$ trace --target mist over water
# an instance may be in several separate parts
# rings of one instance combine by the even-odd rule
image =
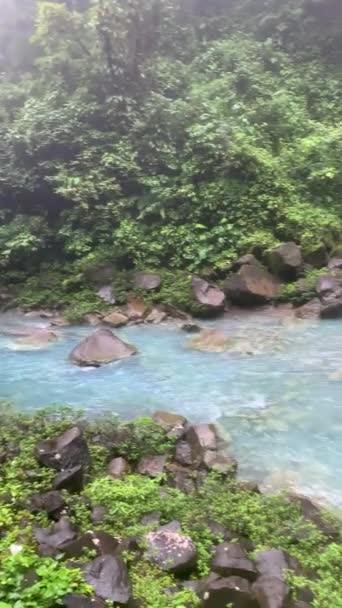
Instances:
[[[152,326],[134,326],[116,331],[120,336],[138,347],[139,356],[96,369],[75,367],[67,359],[70,350],[93,329],[81,325],[56,330],[60,340],[43,349],[24,350],[12,336],[0,335],[0,399],[12,401],[20,410],[30,410],[51,404],[66,404],[86,410],[90,416],[109,411],[127,420],[163,409],[183,414],[193,421],[216,421],[240,464],[240,476],[263,483],[263,487],[277,489],[289,487],[342,507],[342,370],[341,357],[342,323],[337,321],[325,322],[298,321],[261,312],[226,317],[206,325],[221,329],[237,339],[238,348],[234,352],[212,353],[196,351],[190,347],[191,337],[172,325]],[[37,325],[44,326],[44,322],[6,314],[0,316],[0,331],[23,325]]]

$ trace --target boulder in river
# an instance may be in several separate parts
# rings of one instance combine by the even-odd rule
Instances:
[[[155,290],[159,288],[161,284],[161,279],[158,274],[143,272],[139,272],[135,274],[134,280],[134,284],[135,288],[146,290]]]
[[[215,311],[219,312],[223,310],[225,301],[225,294],[220,288],[215,285],[209,283],[203,279],[199,277],[194,276],[192,279],[192,288],[193,294],[197,303],[205,307],[208,312]]]
[[[196,335],[190,342],[191,347],[197,350],[212,352],[221,352],[225,351],[228,347],[229,343],[229,337],[225,335],[222,331],[218,330],[210,329],[205,329]]]
[[[128,322],[128,317],[125,315],[117,311],[113,311],[106,316],[104,317],[103,322],[111,326],[116,328],[121,327],[127,324]]]
[[[43,348],[47,347],[50,343],[57,341],[58,337],[54,332],[48,329],[40,328],[32,328],[28,329],[16,330],[6,332],[7,335],[17,335],[16,344],[24,349],[36,349]]]
[[[92,366],[97,367],[111,362],[129,357],[137,353],[137,349],[133,346],[125,342],[115,335],[108,329],[99,329],[83,340],[79,345],[74,348],[69,357],[72,362],[80,366]]]
[[[225,281],[224,288],[226,295],[234,304],[242,306],[254,306],[264,304],[276,296],[279,290],[279,284],[275,278],[264,268],[260,265],[254,265],[244,264],[237,273],[230,277]]]

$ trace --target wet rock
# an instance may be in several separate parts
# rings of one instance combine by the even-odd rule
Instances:
[[[159,324],[163,322],[167,319],[167,314],[164,310],[160,309],[162,308],[154,307],[151,312],[146,316],[145,321],[147,323],[155,324]]]
[[[161,277],[157,274],[140,272],[135,274],[134,280],[134,284],[135,288],[139,289],[148,290],[155,290],[159,288],[161,284]]]
[[[76,559],[81,558],[86,549],[95,550],[99,556],[110,555],[116,555],[120,547],[120,543],[118,539],[103,531],[99,530],[100,531],[88,531],[80,537],[64,544],[63,547],[63,552],[67,558],[71,559],[72,558]]]
[[[203,351],[212,352],[223,352],[228,348],[229,344],[229,338],[222,331],[218,330],[207,329],[201,331],[196,337],[191,340],[190,345],[194,349]]]
[[[57,316],[53,316],[50,320],[50,322],[52,326],[61,327],[65,327],[70,326],[70,321],[67,320],[64,316],[60,315],[55,315]]]
[[[111,305],[115,304],[115,297],[113,291],[113,289],[111,285],[104,285],[97,291],[97,295],[104,301],[108,304],[112,304]]]
[[[69,357],[72,362],[80,366],[93,366],[97,367],[114,361],[124,359],[136,354],[138,350],[133,346],[126,343],[118,337],[113,334],[109,329],[99,329],[83,340],[79,345],[74,348]]]
[[[87,582],[93,587],[94,591],[99,598],[116,603],[121,606],[128,606],[132,596],[131,587],[126,566],[124,562],[118,557],[110,555],[106,555],[97,558],[90,563],[84,570],[84,575]]]
[[[320,297],[325,296],[335,290],[337,286],[335,279],[332,275],[328,274],[324,274],[326,275],[320,275],[317,279],[315,288],[317,293]]]
[[[163,570],[177,574],[183,574],[192,570],[196,564],[197,556],[196,548],[191,538],[180,533],[178,521],[173,523],[160,527],[156,532],[151,532],[146,535],[146,541],[147,549],[146,556]]]
[[[235,476],[238,468],[238,464],[235,458],[231,456],[220,454],[213,450],[206,450],[203,457],[203,464],[210,470],[225,476]]]
[[[36,528],[34,531],[34,535],[37,542],[44,547],[45,546],[52,549],[58,550],[62,550],[63,546],[76,538],[76,531],[67,517],[62,517],[59,521],[53,524],[48,528]]]
[[[248,307],[263,304],[276,296],[279,290],[279,285],[275,278],[265,269],[260,265],[243,265],[237,273],[225,281],[224,289],[227,296],[234,304]]]
[[[180,329],[185,332],[188,333],[198,333],[202,331],[202,327],[197,324],[192,322],[185,322],[180,325]]]
[[[18,338],[16,341],[17,344],[28,348],[43,348],[47,346],[51,343],[57,341],[57,335],[52,331],[45,329],[37,329],[31,333],[24,336]]]
[[[183,416],[180,415],[162,411],[156,411],[153,415],[153,420],[159,424],[166,432],[168,436],[173,437],[177,439],[182,437],[186,430],[188,423],[187,419]]]
[[[259,608],[258,604],[255,599],[251,584],[245,579],[236,576],[226,577],[221,577],[211,573],[203,584],[204,589],[202,595],[203,601],[202,608],[226,608],[229,604],[236,608]]]
[[[70,469],[79,466],[88,467],[90,463],[90,459],[88,447],[81,430],[77,427],[73,427],[57,437],[52,439],[44,440],[38,443],[35,449],[35,455],[39,463],[43,465],[57,470]]]
[[[148,308],[145,303],[141,300],[135,298],[133,299],[132,299],[128,302],[126,311],[129,318],[129,319],[134,321],[136,320],[143,319],[143,318],[146,314],[148,310]]]
[[[191,447],[193,460],[198,464],[202,462],[207,450],[217,451],[217,436],[215,426],[212,424],[206,424],[202,423],[191,426],[186,435],[186,439],[190,446]]]
[[[285,608],[288,604],[290,593],[289,588],[284,581],[274,577],[263,575],[253,584],[253,590],[258,601],[258,605],[261,608]]]
[[[329,270],[342,269],[342,257],[334,257],[329,261],[328,266]]]
[[[304,319],[318,319],[320,314],[321,307],[321,303],[318,298],[314,298],[314,299],[307,303],[299,307],[295,310],[295,314],[297,318]]]
[[[321,308],[320,315],[321,319],[337,319],[342,318],[342,297],[337,297],[333,293],[331,297],[329,296],[324,299],[324,302]]]
[[[29,508],[32,513],[40,513],[44,510],[51,519],[58,520],[61,513],[66,505],[64,500],[60,492],[56,491],[50,491],[45,493],[32,495],[29,500]]]
[[[116,328],[121,327],[127,324],[128,322],[128,317],[121,313],[116,311],[113,311],[113,312],[104,317],[103,322],[111,326]]]
[[[240,544],[224,542],[220,544],[216,547],[211,566],[213,571],[225,577],[234,576],[238,576],[253,582],[257,579],[258,574],[255,566],[252,561],[248,559],[244,550]]]
[[[65,469],[58,474],[55,478],[53,482],[53,487],[58,490],[65,489],[72,493],[79,493],[83,490],[84,484],[84,474],[83,465],[78,465],[71,468]]]
[[[292,281],[296,279],[302,264],[302,258],[301,249],[293,242],[287,242],[269,251],[267,256],[268,264],[272,272],[281,279],[288,281]]]
[[[137,472],[142,475],[147,475],[152,478],[157,477],[164,472],[167,459],[167,455],[153,455],[151,456],[147,456],[142,458],[139,462],[137,468]]]
[[[183,466],[191,466],[193,463],[192,449],[188,441],[179,441],[176,446],[175,460],[180,464]]]
[[[104,602],[99,599],[77,594],[68,594],[63,601],[63,608],[105,608]]]
[[[120,479],[130,472],[130,467],[128,463],[125,459],[121,457],[117,457],[117,458],[112,459],[108,466],[108,474],[115,479]]]
[[[196,276],[192,278],[192,289],[194,297],[198,304],[203,306],[209,311],[215,311],[219,312],[223,310],[225,301],[225,295],[223,291],[215,285],[211,284],[204,280]]]
[[[101,324],[102,320],[102,315],[101,315],[97,313],[89,313],[85,315],[84,315],[83,319],[84,323],[88,324],[92,326],[96,326]]]

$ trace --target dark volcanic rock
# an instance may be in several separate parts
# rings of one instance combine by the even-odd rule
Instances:
[[[58,520],[61,513],[66,505],[64,500],[60,492],[56,491],[50,491],[45,493],[32,495],[29,500],[29,506],[30,510],[34,513],[39,513],[45,511],[50,518],[53,519]]]
[[[159,288],[161,284],[161,277],[157,274],[140,272],[135,274],[134,283],[135,288],[147,290],[155,290]]]
[[[183,466],[191,466],[193,463],[192,449],[191,446],[188,441],[187,441],[182,440],[177,443],[176,448],[175,458],[176,462],[177,462]]]
[[[323,319],[335,319],[342,318],[342,298],[336,298],[333,294],[332,297],[325,298],[320,313],[320,317]]]
[[[291,281],[296,279],[302,264],[302,258],[301,249],[293,242],[287,242],[289,243],[284,243],[268,252],[268,264],[272,272],[277,276],[287,281]]]
[[[71,469],[78,466],[82,466],[86,467],[90,464],[90,459],[88,447],[81,430],[77,427],[73,427],[58,437],[42,441],[38,443],[35,449],[35,454],[39,463],[45,466],[59,470],[67,469]]]
[[[105,555],[94,560],[85,568],[84,573],[85,579],[93,588],[97,596],[102,599],[117,603],[120,606],[128,606],[132,596],[131,587],[126,566],[124,562],[118,557],[110,555]]]
[[[83,490],[84,482],[84,474],[82,465],[78,465],[71,468],[65,469],[59,473],[55,478],[53,482],[53,487],[56,489],[65,489],[72,493],[79,493]]]
[[[167,455],[155,455],[151,456],[147,456],[142,458],[139,462],[137,468],[137,472],[143,475],[147,475],[151,477],[156,477],[160,475],[164,472],[167,459]]]
[[[129,357],[137,353],[137,349],[133,346],[126,343],[116,336],[108,329],[99,329],[86,338],[77,346],[73,349],[68,358],[74,363],[80,366],[93,366],[97,367],[111,362]]]
[[[318,319],[320,315],[321,307],[321,303],[318,298],[314,298],[314,299],[299,307],[295,311],[295,317],[302,319]]]
[[[213,450],[206,450],[204,454],[203,461],[204,466],[209,470],[220,474],[226,476],[235,476],[237,471],[238,465],[236,459],[233,457],[218,453]]]
[[[258,601],[258,605],[261,608],[285,608],[287,607],[290,594],[290,590],[284,581],[274,577],[263,575],[253,584],[253,590]]]
[[[266,576],[276,578],[280,580],[285,580],[286,570],[289,569],[289,563],[286,554],[282,550],[278,549],[272,549],[264,551],[257,552],[255,556],[256,567],[257,567],[259,573]]]
[[[322,510],[307,497],[299,495],[291,494],[289,496],[289,500],[299,506],[304,518],[314,523],[323,534],[332,538],[336,539],[340,538],[340,528],[337,523],[327,518],[322,512]]]
[[[147,552],[146,553],[147,557],[163,570],[177,574],[183,574],[192,570],[196,563],[197,557],[197,553],[196,548],[191,538],[182,534],[179,529],[179,522],[171,522],[173,523],[160,527],[156,532],[151,532],[146,535]]]
[[[91,517],[92,522],[95,524],[99,524],[103,523],[106,518],[108,512],[106,507],[105,507],[101,505],[95,505],[92,510]]]
[[[204,306],[210,310],[219,311],[223,310],[225,299],[225,295],[223,291],[219,288],[198,277],[193,277],[192,282],[192,288],[194,296],[196,300],[200,305]]]
[[[226,577],[226,578],[211,574],[203,584],[204,588],[202,595],[203,600],[202,604],[202,608],[225,608],[231,604],[235,608],[260,608],[255,599],[251,584],[245,579],[236,576]]]
[[[238,543],[229,543],[225,542],[217,545],[212,562],[212,570],[224,577],[234,576],[238,576],[253,582],[256,580],[258,574],[255,566],[252,561],[248,559],[244,550]]]
[[[120,547],[120,543],[118,539],[103,531],[99,530],[100,531],[91,531],[87,532],[80,537],[63,545],[63,552],[67,558],[81,558],[85,549],[95,549],[99,555],[116,555]]]
[[[162,411],[156,411],[153,415],[153,419],[167,432],[168,436],[173,437],[177,439],[181,438],[184,434],[188,425],[187,419],[183,416],[180,415]]]
[[[170,465],[169,469],[171,474],[169,480],[169,485],[187,494],[193,493],[196,489],[196,484],[197,472],[191,470],[191,469],[180,466],[175,465]]]
[[[105,604],[102,600],[95,598],[91,598],[83,595],[73,594],[68,594],[63,601],[63,608],[105,608]]]
[[[250,254],[246,254],[238,259],[233,263],[232,268],[233,271],[237,271],[243,266],[248,265],[263,267],[262,265],[253,254],[249,253]]]
[[[187,432],[186,439],[190,446],[192,451],[192,456],[195,463],[199,464],[203,461],[206,451],[209,450],[215,451],[217,448],[217,436],[215,426],[212,424],[206,424],[202,423],[191,426]]]
[[[279,290],[279,285],[275,278],[265,269],[261,266],[253,265],[243,265],[237,273],[225,281],[224,288],[228,298],[235,304],[242,306],[253,306],[263,304],[276,296]]]
[[[62,550],[62,546],[76,538],[76,532],[74,528],[67,517],[62,517],[59,521],[53,524],[48,528],[36,528],[34,532],[35,539],[39,544],[53,549]]]

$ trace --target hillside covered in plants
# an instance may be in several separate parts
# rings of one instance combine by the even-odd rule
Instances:
[[[66,292],[79,291],[84,271],[108,260],[119,271],[130,269],[163,269],[203,272],[210,268],[219,278],[237,256],[252,251],[259,255],[281,241],[297,241],[308,258],[323,246],[331,253],[339,242],[341,226],[342,84],[342,13],[340,0],[132,0],[73,0],[49,2],[1,0],[0,45],[1,80],[0,95],[0,262],[2,286],[26,285],[26,296],[42,289],[53,284],[62,299]]]

